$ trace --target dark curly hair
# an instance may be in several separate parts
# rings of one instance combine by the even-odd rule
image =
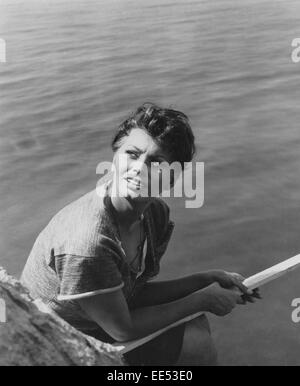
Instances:
[[[183,169],[184,165],[184,162],[190,162],[193,158],[195,151],[194,135],[190,126],[188,118],[184,113],[172,109],[162,108],[152,103],[144,103],[127,119],[120,125],[112,142],[112,148],[114,152],[118,150],[123,137],[128,136],[131,130],[135,128],[143,129],[147,131],[158,145],[170,156],[172,162],[179,161]]]

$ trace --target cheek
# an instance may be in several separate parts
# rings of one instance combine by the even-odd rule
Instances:
[[[126,154],[121,153],[120,155],[119,153],[115,155],[113,161],[113,170],[117,173],[121,175],[122,175],[127,172],[130,166],[130,162]]]
[[[151,177],[151,184],[158,190],[160,194],[165,191],[169,191],[173,187],[174,181],[174,174],[172,170],[171,171],[156,170]]]

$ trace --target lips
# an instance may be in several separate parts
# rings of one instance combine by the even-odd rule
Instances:
[[[127,181],[132,185],[138,189],[142,188],[141,187],[141,180],[135,177],[129,177],[125,178],[126,180]]]

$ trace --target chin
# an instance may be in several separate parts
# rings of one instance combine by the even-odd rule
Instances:
[[[147,198],[142,196],[140,191],[129,191],[127,197],[135,201],[141,201],[149,199]]]
[[[134,201],[137,202],[148,202],[152,200],[152,198],[150,197],[146,197],[138,196],[134,198]]]

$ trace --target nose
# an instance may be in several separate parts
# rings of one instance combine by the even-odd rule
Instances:
[[[148,168],[148,163],[146,154],[144,154],[132,163],[131,168],[137,175],[144,174]]]
[[[142,171],[145,166],[145,163],[143,161],[139,160],[137,160],[137,162],[136,160],[132,166],[132,170],[138,175],[140,175]]]

